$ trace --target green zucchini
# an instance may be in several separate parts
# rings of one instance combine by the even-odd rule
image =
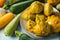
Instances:
[[[7,9],[10,5],[14,4],[14,3],[22,1],[23,0],[6,0],[5,4],[4,4],[3,8]]]
[[[31,1],[26,1],[17,3],[11,6],[9,10],[14,13],[19,13],[29,6],[33,1],[34,0],[29,0]]]
[[[56,7],[59,11],[60,9],[60,2]]]
[[[18,40],[39,40],[35,38],[32,38],[24,33],[23,33],[19,31],[15,31],[15,34],[17,38],[18,36]]]
[[[5,27],[4,32],[5,36],[11,36],[13,34],[17,27],[18,23],[20,19],[20,14],[18,14],[9,24]]]

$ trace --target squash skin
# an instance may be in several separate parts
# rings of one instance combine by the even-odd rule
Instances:
[[[60,0],[47,0],[47,4],[48,3],[54,6],[56,6],[59,2],[60,4]]]
[[[57,16],[53,15],[48,17],[46,22],[50,25],[51,25],[53,32],[58,33],[60,30],[60,16]]]
[[[45,37],[43,36],[48,36],[50,33],[50,25],[49,25],[46,23],[45,22],[46,18],[45,20],[46,17],[43,15],[36,15],[36,24],[33,29],[33,33],[37,35],[38,36]]]
[[[27,10],[22,13],[22,18],[27,21],[27,20],[32,19],[30,20],[34,20],[36,15],[32,14],[31,14],[30,10]]]
[[[48,36],[50,33],[50,27],[47,23],[39,22],[41,23],[37,24],[36,25],[33,29],[33,33],[38,36],[43,37]]]
[[[36,17],[36,21],[33,21],[29,19],[27,22],[27,24],[26,24],[26,30],[28,30],[30,32],[36,35],[36,36],[45,37],[45,36],[48,36],[50,34],[50,25],[49,25],[43,21],[44,20],[44,16],[43,15],[37,15],[38,17]],[[42,17],[43,17],[43,18]],[[40,19],[39,19],[40,18]],[[42,18],[42,19],[41,18]]]
[[[53,13],[53,9],[51,5],[48,3],[47,2],[44,6],[44,14],[47,16],[51,15]]]
[[[35,22],[29,19],[27,22],[26,26],[26,30],[31,31],[29,32],[33,32],[33,27],[35,26]]]
[[[40,1],[37,1],[33,2],[30,6],[30,10],[32,14],[37,14],[42,12],[44,7],[44,4],[39,2]]]

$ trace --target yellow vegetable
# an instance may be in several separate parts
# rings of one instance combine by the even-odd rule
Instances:
[[[48,16],[47,21],[46,22],[50,25],[52,26],[52,31],[55,32],[59,32],[60,30],[60,16],[59,16],[51,15],[53,16]]]
[[[42,36],[40,37],[44,36],[42,37],[47,36],[48,36],[50,32],[50,26],[46,23],[45,22],[46,18],[45,20],[46,17],[43,15],[36,15],[36,24],[33,28],[33,33],[37,35],[38,36]]]
[[[6,14],[0,18],[0,29],[4,28],[14,17],[14,14],[12,13],[8,13]]]
[[[44,36],[42,37],[47,36],[48,36],[50,32],[50,27],[47,23],[43,22],[45,21],[44,18],[45,18],[44,15],[36,15],[36,22],[29,19],[27,22],[26,26],[26,30],[27,30],[32,33],[38,36],[42,36],[40,37]]]
[[[46,17],[43,15],[38,15],[37,13],[36,18],[36,22],[37,24],[40,20],[41,23],[41,21],[45,22],[46,18],[45,20]]]
[[[51,15],[53,13],[53,9],[51,5],[48,3],[47,2],[44,6],[44,14],[47,16]]]
[[[30,10],[32,14],[42,13],[40,12],[42,12],[44,7],[43,3],[39,2],[40,1],[37,1],[33,2],[30,6]]]
[[[34,31],[32,30],[35,25],[35,22],[29,19],[27,22],[26,26],[26,30],[30,31],[30,32]]]
[[[25,20],[30,20],[28,19],[34,20],[35,19],[35,15],[33,14],[31,14],[30,10],[27,10],[22,13],[22,18]]]
[[[59,2],[60,4],[60,0],[48,0],[46,1],[54,6],[58,4]]]
[[[37,35],[38,36],[45,37],[43,36],[48,36],[50,32],[50,26],[47,24],[43,22],[39,22],[35,25],[37,26],[34,26],[33,31],[33,33]]]

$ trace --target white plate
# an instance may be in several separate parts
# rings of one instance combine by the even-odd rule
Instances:
[[[29,32],[25,29],[26,25],[26,21],[21,18],[23,17],[20,17],[20,24],[22,28],[22,29],[24,32],[25,33],[31,37],[34,38],[45,39],[42,37],[38,37],[32,33]],[[51,39],[52,40],[51,37],[56,37],[54,39],[58,40],[56,39],[59,38],[58,34],[56,34],[46,37],[46,40],[49,39],[50,40]],[[54,12],[58,12],[59,14],[59,11],[53,7]],[[21,15],[22,15],[22,14],[21,13]]]

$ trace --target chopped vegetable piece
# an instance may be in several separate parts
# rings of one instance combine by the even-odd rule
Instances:
[[[44,14],[47,16],[51,15],[53,12],[53,7],[48,3],[46,3],[44,7]]]
[[[52,30],[52,31],[56,33],[60,31],[60,16],[59,16],[51,15],[53,16],[48,16],[46,23],[47,22],[50,26],[51,24]]]
[[[41,13],[42,12],[44,8],[44,4],[38,1],[33,2],[30,6],[30,11],[34,14]]]

